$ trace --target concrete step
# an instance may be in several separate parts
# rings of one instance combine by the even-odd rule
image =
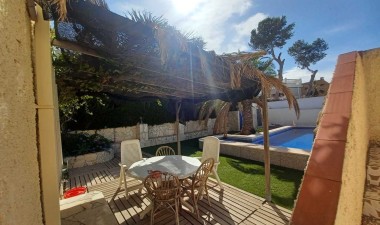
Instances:
[[[371,217],[375,219],[380,220],[380,186],[367,186],[366,192],[365,193],[363,203],[364,201],[363,208],[363,215]]]

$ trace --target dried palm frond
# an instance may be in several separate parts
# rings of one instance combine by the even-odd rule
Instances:
[[[92,3],[92,4],[103,8],[109,10],[109,8],[107,2],[104,0],[88,0],[88,2]]]
[[[66,19],[67,13],[67,1],[69,0],[49,0],[51,4],[54,4],[58,6],[57,8],[59,16],[59,20],[62,21]],[[107,4],[106,0],[89,0],[87,1],[97,6],[99,6],[108,10],[109,10],[108,4]]]
[[[247,63],[254,59],[257,59],[262,56],[266,54],[263,50],[259,52],[250,53],[242,52],[226,54],[222,55],[222,58],[228,60],[230,67],[230,74],[231,88],[236,89],[241,87],[241,79],[243,75],[243,71],[244,67],[250,65]]]
[[[48,0],[53,4],[58,5],[58,9],[59,19],[61,21],[65,20],[67,15],[66,0]]]
[[[133,21],[138,23],[142,23],[146,25],[150,25],[153,28],[158,26],[160,27],[164,27],[168,26],[168,22],[161,16],[158,17],[154,16],[153,15],[151,12],[143,11],[142,12],[134,10],[131,10],[128,14],[124,15]]]
[[[288,103],[289,109],[294,108],[297,118],[299,118],[300,114],[300,109],[298,103],[298,102],[295,97],[291,91],[282,81],[277,78],[270,76],[265,75],[262,71],[258,70],[258,69],[247,66],[244,66],[243,72],[244,76],[248,78],[249,79],[254,79],[258,78],[260,81],[261,85],[266,92],[269,92],[272,88],[272,87],[282,92],[286,97],[286,99]],[[263,93],[263,96],[268,96],[268,93]]]
[[[253,65],[252,60],[258,59],[256,58],[266,53],[264,52],[259,52],[255,53],[237,53],[231,54],[224,56],[231,60],[231,84],[232,88],[238,87],[238,83],[242,76],[243,77],[253,80],[259,80],[261,84],[263,90],[268,93],[261,94],[266,97],[269,93],[272,88],[274,88],[284,93],[288,102],[289,108],[294,108],[297,118],[299,118],[300,112],[299,106],[297,101],[290,89],[282,83],[282,81],[272,76],[267,75]],[[262,101],[255,99],[256,103],[262,107]]]
[[[209,118],[213,111],[215,111],[216,115],[218,116],[218,115],[222,110],[226,103],[227,102],[222,101],[217,99],[218,100],[211,100],[203,102],[200,107],[199,111],[199,115],[198,117],[200,122],[202,121],[200,120],[205,120],[207,126],[207,122]]]
[[[218,134],[223,133],[225,138],[227,135],[227,129],[228,117],[228,113],[230,109],[231,103],[229,102],[224,102],[222,101],[221,107],[217,115],[214,126],[213,131],[214,134]]]

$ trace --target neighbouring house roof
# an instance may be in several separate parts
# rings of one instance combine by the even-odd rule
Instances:
[[[222,55],[217,55],[212,51],[205,51],[199,39],[187,37],[165,22],[158,25],[150,20],[135,21],[111,12],[107,8],[96,6],[88,1],[68,1],[66,18],[63,22],[59,20],[60,16],[56,10],[56,6],[48,1],[39,1],[44,10],[44,18],[48,20],[54,20],[56,37],[52,44],[59,47],[78,51],[82,53],[115,61],[123,65],[122,74],[110,80],[108,87],[103,90],[107,94],[127,99],[156,98],[176,99],[184,101],[199,102],[211,99],[218,99],[235,102],[251,98],[258,95],[261,91],[259,79],[244,77],[240,70],[235,67],[239,62],[236,54]],[[116,86],[124,88],[115,88]]]

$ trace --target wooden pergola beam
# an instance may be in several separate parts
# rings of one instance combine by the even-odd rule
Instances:
[[[66,41],[62,41],[55,39],[54,39],[51,44],[57,47],[66,49],[79,52],[84,54],[87,55],[99,58],[105,58],[102,56],[92,49],[81,46],[81,45]]]

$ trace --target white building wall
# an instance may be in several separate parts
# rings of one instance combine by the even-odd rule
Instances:
[[[287,101],[268,102],[268,106],[269,110],[268,112],[269,118],[269,125],[285,125],[308,126],[315,126],[319,113],[323,107],[324,97],[312,97],[314,98],[309,98],[297,99],[300,107],[300,117],[301,118],[297,119],[294,109],[289,109]]]

